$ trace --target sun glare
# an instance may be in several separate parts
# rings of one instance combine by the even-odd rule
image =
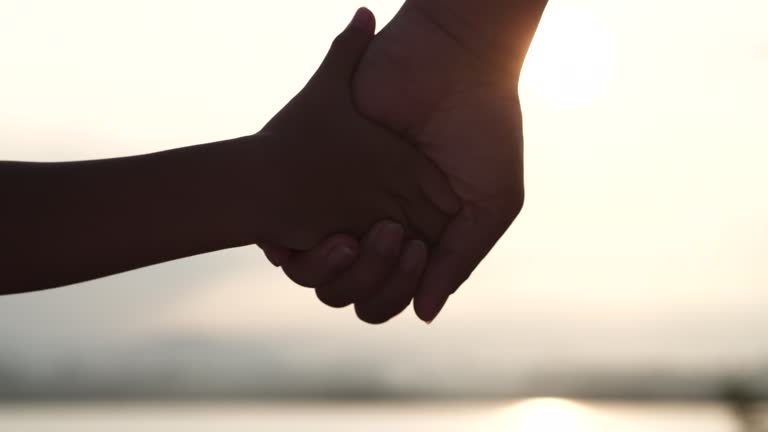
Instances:
[[[504,409],[494,420],[491,428],[487,429],[496,432],[588,432],[586,409],[576,403],[560,399],[530,399],[516,404]]]
[[[585,12],[554,9],[546,14],[536,35],[528,55],[521,79],[521,92],[523,97],[530,100],[531,96],[538,101],[560,109],[572,109],[592,104],[607,93],[615,62],[615,53],[613,36],[599,20]]]

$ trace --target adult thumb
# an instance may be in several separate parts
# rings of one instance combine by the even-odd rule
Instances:
[[[375,17],[371,11],[366,8],[359,8],[352,20],[344,31],[336,37],[323,64],[321,69],[325,70],[333,76],[341,78],[347,82],[351,81],[364,54],[368,46],[374,35],[376,23]]]

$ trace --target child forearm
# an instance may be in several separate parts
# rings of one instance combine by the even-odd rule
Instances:
[[[245,147],[253,144],[240,139],[127,158],[61,163],[0,162],[0,276],[0,294],[39,290],[83,281],[197,254],[249,244],[258,240],[259,215],[260,185],[270,184],[269,173]]]
[[[351,84],[354,73],[373,36],[374,18],[361,9],[352,23],[334,42],[326,59],[307,85],[258,134],[233,140],[134,157],[66,163],[0,162],[0,294],[26,292],[70,284],[198,254],[256,243],[264,243],[289,249],[308,250],[336,231],[360,237],[376,222],[387,219],[404,225],[412,235],[435,242],[460,204],[444,174],[426,157],[398,135],[361,116],[353,102]]]

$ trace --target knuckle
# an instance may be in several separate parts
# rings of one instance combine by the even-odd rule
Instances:
[[[289,265],[285,265],[283,268],[285,275],[291,280],[298,285],[307,288],[317,288],[318,282],[316,276],[302,271]]]
[[[338,293],[338,292],[325,289],[316,289],[316,295],[319,300],[324,304],[330,307],[338,309],[345,308],[352,304],[352,300],[346,296]]]
[[[356,305],[355,310],[356,316],[362,321],[368,324],[375,325],[381,325],[391,320],[395,316],[383,313],[375,308],[373,308],[366,306],[360,306]]]
[[[449,217],[441,212],[421,194],[417,194],[409,199],[404,201],[403,205],[405,216],[408,221],[410,226],[423,234],[428,235],[432,241],[440,234],[449,221]]]
[[[378,215],[386,215],[386,219],[405,226],[409,223],[408,214],[408,202],[404,197],[397,193],[390,193],[381,201],[385,204],[376,207],[375,210]],[[381,220],[380,216],[377,220]]]
[[[430,244],[436,244],[439,240],[446,224],[443,222],[421,222],[418,226],[414,226],[414,230],[420,238]]]

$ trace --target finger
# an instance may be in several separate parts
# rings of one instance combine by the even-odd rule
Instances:
[[[289,249],[268,244],[257,244],[263,251],[267,259],[276,267],[280,267],[289,260],[291,256],[291,252]]]
[[[408,222],[409,237],[426,240],[430,244],[436,244],[439,240],[442,233],[450,221],[449,216],[444,213],[437,207],[419,190],[416,190],[411,197],[404,198],[402,203]]]
[[[354,263],[358,254],[358,242],[354,238],[344,235],[337,235],[331,237],[315,248],[306,252],[294,252],[288,261],[283,264],[283,269],[286,275],[297,284],[305,287],[316,288],[332,281],[336,276]]]
[[[375,32],[375,17],[371,11],[365,8],[359,8],[350,23],[344,31],[336,37],[320,69],[322,71],[330,71],[334,76],[342,79],[345,84],[351,83],[352,79],[363,56]]]
[[[328,306],[339,308],[345,307],[357,301],[363,301],[371,297],[380,290],[392,270],[396,266],[400,252],[404,235],[404,230],[402,226],[390,221],[385,221],[376,224],[363,240],[361,244],[360,254],[355,264],[337,278],[316,291],[318,298]]]
[[[437,243],[450,220],[461,209],[461,201],[451,187],[447,177],[430,159],[420,153],[417,157],[411,158],[407,169],[418,184],[416,188],[412,188],[412,183],[405,182],[402,193],[408,197],[407,202],[401,203],[409,220],[409,225],[416,234],[418,238],[425,239],[431,244]]]
[[[421,174],[420,183],[421,189],[425,196],[444,213],[452,216],[457,214],[461,208],[461,201],[459,197],[452,188],[448,178],[432,161],[425,157],[423,165],[419,170]]]
[[[476,220],[489,221],[488,217],[475,219],[469,210],[465,209],[448,226],[440,243],[432,249],[423,281],[414,299],[414,308],[418,317],[427,323],[431,323],[441,311],[450,296],[467,280],[509,225],[504,223],[500,224],[502,228],[500,232],[494,230],[488,231],[488,226],[478,226]]]
[[[403,312],[411,302],[418,288],[428,257],[426,244],[421,241],[411,241],[405,248],[397,269],[381,290],[368,301],[355,303],[356,315],[363,321],[372,324],[383,324]]]

